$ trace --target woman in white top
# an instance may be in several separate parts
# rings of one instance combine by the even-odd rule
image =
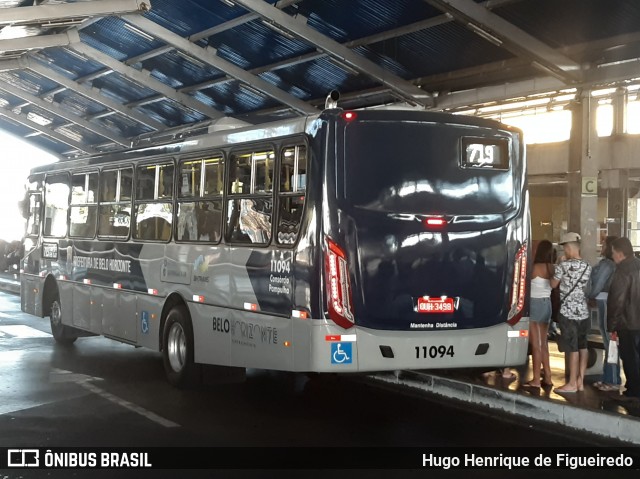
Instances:
[[[552,313],[551,300],[551,285],[550,281],[554,274],[553,255],[553,243],[543,239],[538,245],[535,256],[532,274],[530,308],[530,341],[532,349],[532,361],[533,379],[523,386],[532,388],[553,387],[551,376],[547,335]],[[541,384],[541,366],[544,371],[544,380]]]

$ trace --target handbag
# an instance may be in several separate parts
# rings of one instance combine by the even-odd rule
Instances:
[[[607,358],[607,363],[612,364],[617,364],[619,359],[618,341],[613,341],[613,340],[609,342],[609,348]]]

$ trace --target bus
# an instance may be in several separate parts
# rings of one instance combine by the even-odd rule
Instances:
[[[521,131],[490,120],[435,112],[400,110],[348,110],[329,108],[315,115],[187,137],[162,144],[141,144],[131,149],[38,167],[30,172],[25,255],[21,265],[21,307],[24,312],[50,319],[52,335],[59,344],[70,345],[80,336],[97,335],[161,352],[168,381],[177,388],[198,380],[203,365],[326,373],[501,367],[525,363],[528,343],[528,273],[530,224],[524,146]]]

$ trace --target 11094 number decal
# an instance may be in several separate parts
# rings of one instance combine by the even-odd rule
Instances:
[[[449,345],[448,347],[444,345],[437,346],[416,346],[415,349],[416,359],[439,358],[443,358],[446,356],[454,357],[454,350],[453,345]]]

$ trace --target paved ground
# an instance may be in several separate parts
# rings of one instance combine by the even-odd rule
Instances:
[[[479,413],[471,408],[467,410],[389,390],[383,390],[346,377],[328,380],[310,380],[303,375],[250,370],[242,383],[210,385],[197,390],[180,391],[169,386],[165,379],[159,354],[98,337],[80,338],[71,349],[58,348],[51,337],[48,321],[20,312],[19,297],[0,292],[0,447],[54,447],[227,446],[286,447],[299,446],[334,447],[485,446],[496,448],[509,446],[524,447],[538,446],[557,447],[592,445],[593,440],[551,431],[533,421],[503,421],[500,414]],[[4,475],[0,470],[0,477],[77,477],[72,473],[57,476],[55,471],[46,471],[46,475],[27,471],[18,475]],[[97,474],[86,477],[117,477],[90,472]],[[222,477],[237,477],[230,471]]]

